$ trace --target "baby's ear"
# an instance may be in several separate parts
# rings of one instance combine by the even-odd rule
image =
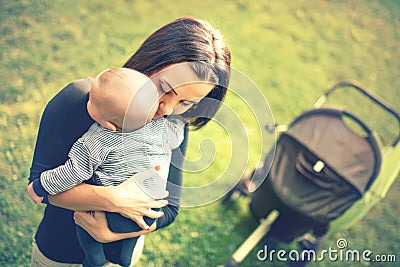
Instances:
[[[112,131],[117,131],[117,128],[115,124],[111,122],[107,121],[106,120],[105,125],[102,126]]]

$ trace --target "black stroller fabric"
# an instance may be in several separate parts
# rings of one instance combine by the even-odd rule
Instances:
[[[374,135],[362,136],[356,133],[344,123],[341,112],[328,109],[308,112],[296,119],[290,126],[287,132],[283,133],[278,140],[274,157],[270,155],[265,160],[273,158],[272,165],[266,180],[253,194],[251,206],[253,210],[259,210],[274,198],[278,199],[291,210],[313,220],[317,223],[326,224],[343,214],[352,204],[362,196],[376,176],[380,167],[380,149]],[[259,195],[263,191],[262,187],[270,187],[274,196]]]
[[[285,134],[281,137],[280,144],[276,152],[276,163],[272,166],[270,178],[274,191],[288,206],[321,222],[328,222],[342,214],[352,203],[361,197],[361,193],[357,189],[334,172],[331,167],[290,136]],[[317,161],[324,165],[318,173],[312,168],[317,165]]]

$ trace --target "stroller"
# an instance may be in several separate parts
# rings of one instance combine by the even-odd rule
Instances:
[[[353,88],[394,117],[400,125],[400,114],[354,82],[344,81],[336,84],[319,99],[314,106],[315,108],[300,115],[287,127],[280,125],[275,128],[281,132],[276,143],[276,149],[272,149],[261,164],[239,182],[224,198],[224,203],[232,204],[238,196],[250,196],[250,211],[260,222],[259,226],[235,252],[225,267],[238,266],[252,249],[264,238],[265,244],[288,243],[299,239],[300,248],[315,251],[319,249],[327,233],[345,230],[367,213],[374,204],[384,197],[400,171],[400,146],[399,148],[400,131],[391,143],[383,149],[379,136],[369,128],[367,124],[352,114],[342,109],[322,107],[329,96],[339,88]],[[357,126],[358,132],[349,127],[348,121]],[[297,262],[296,266],[304,266],[307,262]]]

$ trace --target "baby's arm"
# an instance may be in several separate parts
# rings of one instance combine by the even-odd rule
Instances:
[[[78,139],[78,141],[74,143],[68,155],[69,159],[62,165],[61,165],[56,168],[42,172],[39,178],[30,183],[27,189],[29,197],[36,203],[47,202],[48,195],[54,195],[65,191],[91,178],[95,170],[100,164],[100,160],[92,156],[91,155],[89,150],[82,139]]]

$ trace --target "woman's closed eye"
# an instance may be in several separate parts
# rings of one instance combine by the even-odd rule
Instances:
[[[169,84],[164,81],[160,80],[159,82],[159,86],[158,87],[162,95],[163,94],[172,94],[172,93],[176,94],[176,93],[170,84]]]
[[[181,105],[185,107],[189,107],[195,105],[195,103],[184,100],[180,100],[179,103],[179,105]]]

